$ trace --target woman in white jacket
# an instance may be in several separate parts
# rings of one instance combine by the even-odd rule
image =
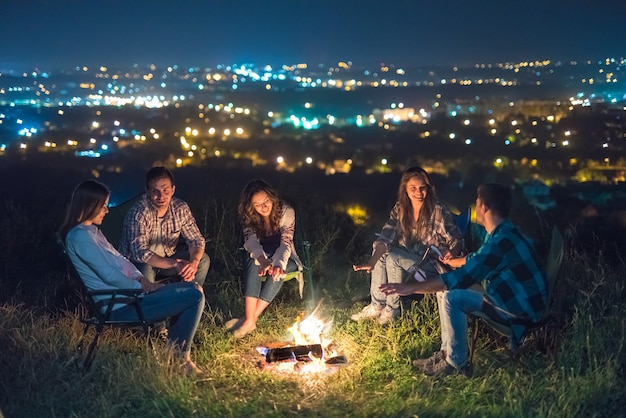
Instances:
[[[263,180],[257,179],[247,184],[242,193],[239,205],[239,213],[243,228],[244,246],[249,255],[244,267],[245,297],[245,317],[232,319],[226,323],[226,327],[234,332],[235,338],[240,338],[256,329],[256,322],[261,314],[273,300],[279,291],[287,273],[302,269],[302,264],[296,252],[293,240],[295,227],[295,212],[293,208],[281,201],[273,187]]]

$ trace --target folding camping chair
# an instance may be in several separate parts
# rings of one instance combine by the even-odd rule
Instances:
[[[469,344],[469,363],[472,364],[475,351],[479,328],[483,326],[494,337],[500,336],[506,337],[510,345],[509,349],[513,360],[519,357],[524,340],[532,334],[536,334],[548,353],[554,358],[556,354],[557,347],[558,313],[554,311],[554,288],[559,275],[564,255],[564,238],[555,226],[552,233],[550,248],[546,265],[545,273],[548,296],[548,307],[544,316],[537,324],[519,318],[511,318],[506,324],[481,311],[470,312],[469,319],[472,334]],[[521,338],[517,338],[513,331],[513,327],[523,327]],[[489,299],[484,299],[485,303],[489,303]]]
[[[84,370],[88,370],[91,366],[95,357],[98,340],[105,327],[130,328],[141,328],[145,334],[149,345],[152,349],[152,342],[150,338],[150,324],[145,320],[140,302],[144,292],[140,289],[121,289],[92,291],[88,290],[68,255],[65,243],[59,235],[55,238],[65,257],[71,281],[79,286],[82,301],[85,309],[80,319],[85,326],[81,337],[77,346],[77,350],[82,353],[88,330],[92,325],[95,330],[95,335],[88,348],[83,364]],[[114,320],[110,318],[113,307],[120,303],[129,304],[135,308],[137,315],[137,320]]]
[[[458,214],[452,214],[454,221],[456,225],[459,229],[463,238],[465,239],[469,231],[469,227],[471,223],[471,207],[468,206],[465,210]]]

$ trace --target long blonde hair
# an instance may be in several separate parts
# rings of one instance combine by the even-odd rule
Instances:
[[[424,236],[430,220],[435,209],[436,201],[436,196],[434,187],[427,172],[420,167],[415,166],[407,169],[403,174],[399,186],[397,199],[399,204],[398,225],[398,233],[408,241],[411,242]],[[422,181],[427,187],[426,197],[420,210],[417,224],[413,214],[412,205],[407,193],[407,184],[412,178],[416,178]]]

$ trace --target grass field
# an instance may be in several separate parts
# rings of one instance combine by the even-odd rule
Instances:
[[[555,359],[540,352],[532,339],[519,362],[511,361],[504,345],[493,346],[489,337],[481,334],[472,377],[460,375],[434,379],[422,375],[409,364],[412,358],[428,356],[439,347],[439,323],[433,296],[406,304],[400,319],[388,327],[373,322],[353,323],[348,317],[365,303],[348,300],[343,292],[337,297],[327,288],[318,290],[324,296],[320,311],[334,320],[330,336],[350,362],[337,370],[312,374],[277,374],[260,368],[256,345],[285,340],[287,329],[301,310],[311,309],[311,301],[300,301],[292,284],[287,284],[278,301],[270,306],[253,334],[237,341],[221,324],[242,309],[237,287],[228,282],[211,284],[207,290],[208,304],[194,343],[192,356],[207,373],[197,377],[187,377],[169,359],[167,350],[158,344],[152,352],[141,335],[128,330],[105,330],[93,368],[85,372],[81,367],[82,356],[74,349],[83,330],[77,310],[45,315],[19,304],[5,303],[0,308],[1,385],[0,404],[6,417],[211,417],[215,416],[408,417],[621,417],[626,409],[625,344],[624,272],[596,268],[570,257],[566,260],[559,288],[568,320],[560,331],[558,352]],[[353,294],[359,294],[366,284],[353,277],[348,285]]]
[[[559,328],[556,356],[545,356],[536,341],[529,339],[523,356],[516,362],[510,360],[505,346],[480,334],[471,378],[460,375],[435,380],[412,369],[411,359],[428,356],[439,347],[439,321],[434,297],[405,303],[401,317],[389,326],[353,322],[348,318],[367,302],[368,274],[352,272],[350,265],[368,256],[374,235],[384,220],[372,215],[367,227],[357,225],[330,204],[326,197],[288,176],[278,185],[298,203],[297,240],[310,240],[312,280],[305,287],[305,300],[298,298],[295,283],[287,283],[260,320],[256,332],[237,341],[223,327],[224,321],[242,313],[241,274],[241,235],[234,210],[239,186],[228,181],[231,172],[204,179],[195,172],[186,188],[197,219],[213,263],[204,289],[208,303],[193,345],[192,357],[206,373],[199,377],[186,377],[162,345],[150,350],[141,334],[126,330],[105,330],[94,364],[88,372],[81,368],[83,357],[76,349],[82,330],[78,301],[64,276],[65,264],[52,236],[63,216],[76,177],[45,172],[18,186],[0,202],[0,418],[47,417],[241,417],[246,416],[307,417],[626,417],[626,288],[626,264],[621,257],[623,246],[607,244],[600,232],[621,236],[619,229],[603,217],[567,226],[562,211],[553,211],[551,221],[545,221],[522,201],[511,218],[535,239],[543,255],[552,224],[567,228],[569,245],[555,293],[563,322]],[[329,336],[348,358],[348,364],[332,372],[303,375],[276,374],[259,368],[258,345],[286,340],[287,330],[300,311],[310,312],[321,299],[321,313],[334,320]],[[369,180],[347,189],[357,195],[368,193]],[[383,219],[390,208],[381,204]],[[612,253],[611,263],[602,258]]]

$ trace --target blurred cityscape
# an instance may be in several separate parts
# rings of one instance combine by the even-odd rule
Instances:
[[[538,206],[551,206],[548,190],[551,186],[584,183],[619,185],[626,181],[626,58],[607,58],[599,61],[555,62],[548,60],[513,63],[479,64],[466,68],[405,68],[387,63],[368,70],[343,61],[332,66],[284,65],[279,68],[249,64],[219,65],[213,68],[156,67],[44,69],[21,72],[9,69],[0,73],[0,164],[12,165],[27,161],[62,167],[69,165],[88,170],[96,176],[101,171],[123,173],[129,166],[162,164],[172,167],[205,166],[237,168],[262,167],[289,172],[311,170],[326,174],[398,172],[413,164],[459,182],[476,170],[497,170],[509,172],[525,188],[529,198]]]

